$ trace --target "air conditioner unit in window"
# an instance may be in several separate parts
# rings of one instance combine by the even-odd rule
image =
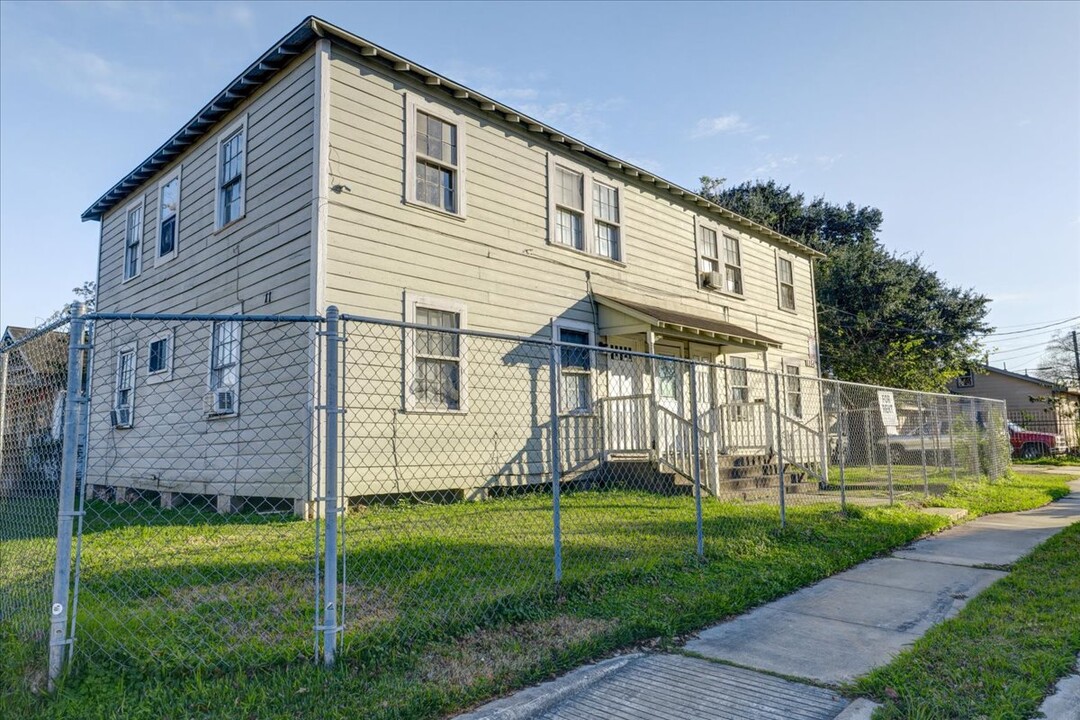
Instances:
[[[957,388],[973,388],[975,383],[973,373],[969,371],[968,373],[957,377],[956,384]]]
[[[236,396],[235,392],[232,388],[224,387],[212,391],[206,396],[207,412],[210,416],[230,415],[236,413]]]
[[[724,277],[722,273],[718,271],[710,271],[703,273],[702,277],[703,283],[705,287],[716,289],[724,289]]]
[[[128,406],[123,406],[112,409],[111,416],[112,423],[115,428],[131,428],[131,408]]]

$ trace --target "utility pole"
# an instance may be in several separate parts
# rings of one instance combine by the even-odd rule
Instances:
[[[1077,386],[1080,387],[1080,344],[1078,344],[1078,331],[1073,329],[1072,335],[1077,382]]]

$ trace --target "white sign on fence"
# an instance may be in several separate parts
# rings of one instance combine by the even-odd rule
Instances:
[[[878,399],[878,403],[882,422],[886,429],[887,435],[893,435],[897,434],[898,419],[897,414],[894,395],[892,391],[882,390],[877,391]]]

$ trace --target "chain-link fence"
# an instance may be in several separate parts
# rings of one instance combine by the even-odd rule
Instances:
[[[643,354],[626,345],[596,346],[588,329],[562,324],[528,338],[463,330],[454,312],[429,310],[410,324],[352,317],[152,316],[95,315],[74,320],[76,343],[63,322],[24,336],[3,349],[3,475],[0,479],[0,613],[26,651],[27,663],[42,663],[51,618],[54,654],[74,645],[78,661],[169,673],[207,667],[249,668],[338,652],[367,663],[412,663],[421,675],[444,672],[448,653],[495,652],[512,666],[516,650],[483,646],[486,628],[511,625],[524,647],[536,633],[555,632],[581,644],[611,623],[598,606],[617,602],[620,616],[633,618],[637,603],[656,603],[671,570],[692,573],[704,563],[736,561],[779,529],[851,506],[916,501],[962,481],[1003,476],[1011,452],[1001,403],[820,380],[789,365],[782,374],[749,368],[736,356],[721,364],[683,357],[674,344]],[[535,652],[519,649],[522,663],[535,662]],[[467,636],[480,649],[453,645]]]

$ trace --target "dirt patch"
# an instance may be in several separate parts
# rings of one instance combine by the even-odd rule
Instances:
[[[549,659],[557,650],[601,636],[615,625],[614,621],[560,615],[550,619],[480,630],[449,645],[441,645],[426,653],[420,662],[419,680],[464,688],[483,680],[493,680],[519,668],[534,667]]]

